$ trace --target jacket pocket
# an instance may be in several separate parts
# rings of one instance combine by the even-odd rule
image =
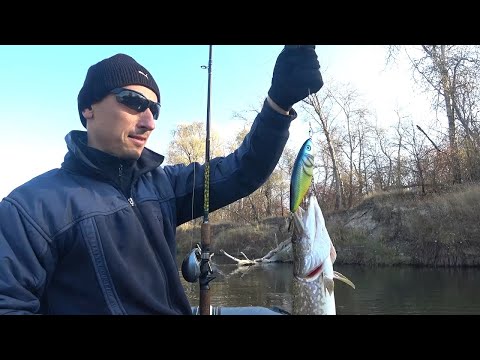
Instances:
[[[126,312],[121,303],[114,287],[106,262],[99,234],[98,229],[93,218],[89,218],[84,220],[81,226],[81,230],[93,264],[98,282],[102,291],[108,307],[113,315],[124,315]]]

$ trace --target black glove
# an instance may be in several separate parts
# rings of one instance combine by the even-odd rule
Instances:
[[[309,94],[313,94],[320,90],[323,85],[323,81],[320,71],[320,67],[315,49],[315,45],[286,45],[278,57],[273,71],[272,84],[268,92],[269,97],[279,106],[286,111],[289,111],[294,104],[306,98]]]

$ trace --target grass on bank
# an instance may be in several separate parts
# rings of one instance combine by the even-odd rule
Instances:
[[[424,195],[412,192],[398,191],[371,195],[353,209],[325,214],[327,227],[338,252],[337,262],[370,265],[396,265],[400,264],[438,266],[480,266],[480,185],[461,185],[444,192]],[[222,256],[218,251],[222,249],[236,257],[242,257],[241,252],[245,253],[250,259],[263,256],[280,242],[288,238],[288,218],[272,218],[264,220],[255,226],[234,224],[211,224],[211,230],[213,249],[217,256]],[[200,243],[200,227],[182,226],[177,229],[178,254],[186,254],[196,242]],[[348,226],[350,219],[355,216],[359,217],[355,226]]]

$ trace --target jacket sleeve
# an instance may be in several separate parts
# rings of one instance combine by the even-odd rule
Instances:
[[[6,197],[0,204],[0,314],[34,314],[39,312],[40,306],[39,298],[42,291],[46,276],[46,271],[39,260],[48,248],[48,244],[44,236],[42,236],[39,228]]]
[[[297,116],[293,108],[290,115],[283,115],[276,112],[265,102],[261,111],[255,119],[250,130],[239,147],[232,153],[225,157],[218,157],[210,160],[210,179],[209,196],[210,200],[209,211],[214,211],[252,193],[264,184],[275,168],[279,160],[289,136],[289,125]],[[204,179],[205,164],[192,163],[188,165],[165,166],[165,171],[171,182],[175,193],[176,199],[177,226],[192,219],[192,197],[194,202],[193,218],[203,215]]]

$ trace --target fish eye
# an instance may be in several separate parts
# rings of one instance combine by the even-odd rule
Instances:
[[[309,152],[311,150],[311,146],[309,145],[308,144],[306,148]]]

